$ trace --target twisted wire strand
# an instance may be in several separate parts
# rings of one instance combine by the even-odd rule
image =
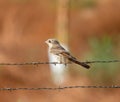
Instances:
[[[39,88],[41,87],[37,88],[0,88],[0,91],[6,91],[4,90],[8,91],[6,90],[10,91],[21,90],[59,90],[70,89],[83,88],[120,88],[120,86],[114,85],[110,86],[70,86],[56,87],[43,87]]]
[[[32,88],[0,88],[0,92],[1,91],[7,90],[5,91],[9,90],[7,91],[23,90],[61,90],[68,89],[83,88],[120,88],[120,86],[119,85],[105,86],[98,86],[92,85],[94,86],[70,86],[56,87],[46,87]],[[60,64],[66,64],[66,63],[51,62],[22,62],[20,63],[0,63],[0,65],[33,65],[48,64],[55,64],[53,65]],[[97,63],[111,63],[120,62],[120,60],[105,60],[103,61],[87,61],[82,63],[85,63],[89,64],[94,63],[92,64]],[[67,63],[67,64],[71,64],[72,63]]]
[[[72,64],[70,63],[66,63],[52,62],[43,62],[37,61],[39,62],[28,62],[14,63],[10,63],[4,62],[6,63],[0,63],[0,65],[34,65],[47,64],[55,64],[53,65],[60,64]],[[105,60],[101,61],[84,61],[83,63],[91,64],[94,63],[92,64],[97,63],[111,63],[120,62],[120,60]]]

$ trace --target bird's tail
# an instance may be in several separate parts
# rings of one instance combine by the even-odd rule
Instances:
[[[81,62],[76,59],[72,58],[68,58],[69,60],[73,62],[82,66],[87,69],[91,68],[90,67],[90,66],[83,62]]]

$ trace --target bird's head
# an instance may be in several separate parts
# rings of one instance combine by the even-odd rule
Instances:
[[[47,43],[49,47],[52,47],[54,45],[58,45],[60,43],[55,39],[49,39],[44,42]]]

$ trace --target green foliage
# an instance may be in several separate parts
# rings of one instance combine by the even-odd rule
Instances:
[[[89,57],[90,59],[91,57],[91,60],[101,61],[108,60],[112,60],[117,59],[117,57],[115,53],[114,54],[115,50],[115,46],[114,48],[115,43],[114,45],[112,38],[109,36],[104,36],[104,37],[100,39],[96,38],[92,38],[89,43],[91,48],[91,53]],[[94,63],[92,66],[91,70],[89,71],[91,72],[87,72],[91,75],[89,75],[92,79],[98,83],[102,83],[106,85],[107,84],[114,84],[114,80],[116,79],[117,75],[118,68],[117,67],[117,63]]]
[[[71,0],[71,7],[74,8],[91,8],[96,7],[96,2],[97,4],[96,0]]]

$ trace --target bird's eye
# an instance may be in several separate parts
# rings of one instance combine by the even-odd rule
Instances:
[[[50,39],[49,42],[50,43],[51,43]]]

